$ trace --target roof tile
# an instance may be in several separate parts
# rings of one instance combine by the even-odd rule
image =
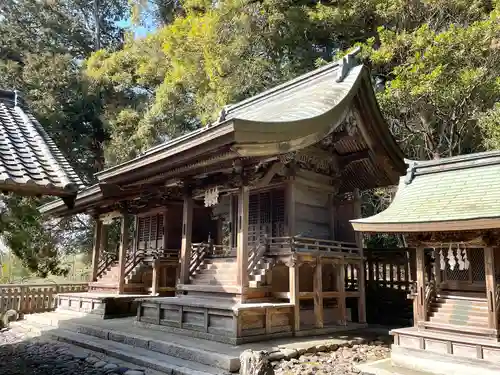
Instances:
[[[67,195],[75,193],[83,187],[83,183],[53,141],[40,124],[29,112],[23,100],[19,98],[16,92],[0,90],[0,191],[12,191],[21,190],[28,194],[36,194]]]

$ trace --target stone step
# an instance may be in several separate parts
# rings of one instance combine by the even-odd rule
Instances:
[[[55,335],[60,331],[77,333],[90,338],[98,338],[108,344],[117,343],[129,346],[134,350],[139,349],[146,350],[147,353],[159,353],[213,368],[226,371],[237,371],[239,367],[239,355],[241,350],[228,345],[197,338],[195,339],[158,330],[139,327],[134,326],[134,318],[128,318],[104,320],[97,320],[88,316],[84,318],[76,318],[74,314],[69,313],[52,312],[48,313],[34,314],[25,320],[29,325],[38,325],[50,330]]]
[[[453,319],[444,317],[432,317],[428,320],[433,323],[446,324],[458,326],[465,326],[470,327],[471,323],[469,322],[457,319]],[[484,322],[473,322],[473,327],[488,329],[488,321]]]
[[[133,364],[169,374],[188,375],[228,375],[230,372],[217,368],[201,364],[191,360],[187,360],[139,347],[109,340],[103,339],[90,335],[79,333],[64,329],[53,329],[51,327],[33,323],[23,325],[33,331],[37,330],[58,340],[64,342],[107,355]]]

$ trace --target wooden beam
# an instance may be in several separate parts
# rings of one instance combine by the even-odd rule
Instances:
[[[249,255],[248,250],[248,231],[249,209],[249,186],[244,186],[240,188],[238,196],[238,216],[237,249],[237,285],[241,287],[242,289],[248,286],[248,259]]]
[[[289,236],[295,236],[296,234],[295,223],[296,225],[296,199],[295,195],[296,185],[295,177],[291,177],[286,186],[285,196],[286,226],[286,230]]]
[[[313,288],[314,292],[314,308],[315,322],[316,328],[323,328],[324,324],[323,305],[323,297],[322,274],[322,265],[320,260],[319,260],[314,270]]]
[[[495,259],[494,248],[490,247],[484,248],[484,253],[486,290],[488,303],[488,328],[498,330],[497,298],[497,288],[495,274]]]
[[[283,171],[284,171],[285,166],[280,162],[276,162],[270,167],[268,169],[262,178],[257,181],[254,183],[253,188],[259,188],[267,186],[275,175]]]
[[[370,157],[370,150],[361,150],[363,151],[359,151],[347,154],[341,155],[339,157],[339,166],[341,170],[345,168],[349,164],[355,161],[361,160],[364,159],[369,159]]]
[[[100,258],[100,254],[103,248],[103,232],[105,228],[102,221],[97,218],[96,217],[95,224],[94,237],[94,241],[92,257],[92,266],[91,281],[93,282],[97,281],[98,264]]]
[[[119,260],[118,258],[119,266],[118,294],[124,294],[125,278],[125,270],[126,262],[129,239],[129,230],[130,216],[127,211],[123,211],[121,219],[121,237],[119,251]]]
[[[193,200],[190,194],[186,194],[184,197],[182,227],[182,234],[181,251],[180,264],[181,262],[180,271],[180,284],[188,284],[190,275],[189,272],[189,267],[191,258],[192,238],[193,210]]]
[[[296,262],[292,262],[289,267],[289,287],[290,303],[293,304],[293,328],[294,332],[300,331],[300,308],[299,285],[299,266]]]
[[[159,270],[160,272],[159,262],[156,258],[153,262],[152,266],[153,270],[152,275],[152,286],[151,295],[153,296],[157,296],[158,292],[158,287],[159,287],[158,283],[159,279]]]
[[[416,247],[416,271],[417,293],[417,303],[414,305],[416,308],[414,312],[414,318],[415,322],[422,322],[426,320],[425,305],[425,268],[424,247]]]

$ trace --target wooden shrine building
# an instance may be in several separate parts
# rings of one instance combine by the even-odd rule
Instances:
[[[402,154],[382,117],[376,101],[369,72],[364,66],[355,64],[353,54],[237,104],[226,106],[214,123],[153,148],[136,158],[97,174],[98,184],[81,192],[73,209],[69,210],[56,201],[41,208],[48,215],[67,215],[87,211],[97,219],[91,289],[96,292],[145,294],[137,301],[137,324],[230,343],[253,341],[275,336],[298,335],[359,327],[365,324],[364,289],[364,277],[362,245],[348,221],[360,216],[359,190],[395,184],[405,168]],[[114,219],[121,220],[121,243],[117,257],[106,245],[106,225]]]
[[[57,196],[62,198],[65,206],[72,207],[78,191],[83,188],[83,184],[61,152],[40,124],[31,113],[17,91],[0,90],[0,193],[10,193],[25,196]]]
[[[500,304],[500,291],[498,287],[500,272],[500,153],[496,151],[429,161],[406,161],[409,166],[406,175],[400,179],[398,191],[391,205],[384,211],[372,217],[351,221],[355,230],[370,233],[401,233],[405,235],[409,246],[414,246],[416,253],[416,286],[414,292],[414,327],[393,330],[394,340],[391,357],[394,365],[424,371],[435,374],[500,374],[499,310]]]

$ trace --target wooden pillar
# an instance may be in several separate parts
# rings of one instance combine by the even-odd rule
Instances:
[[[160,269],[159,268],[160,263],[158,259],[154,259],[152,266],[153,267],[152,278],[152,288],[151,295],[153,296],[157,296],[158,294],[158,289],[159,273]]]
[[[485,275],[486,286],[486,290],[488,303],[488,328],[498,330],[498,319],[496,302],[497,296],[497,289],[495,273],[495,259],[494,248],[488,247],[484,249]]]
[[[124,294],[126,263],[127,254],[129,239],[129,230],[130,216],[127,211],[123,211],[121,218],[121,237],[119,251],[119,273],[118,290],[118,294]]]
[[[180,266],[180,284],[188,284],[190,275],[189,270],[191,257],[192,239],[193,210],[193,200],[190,194],[186,194],[184,197],[183,212],[182,235],[181,249]]]
[[[249,255],[248,250],[248,231],[249,209],[249,187],[244,186],[240,188],[238,199],[238,217],[237,248],[237,283],[242,289],[248,286],[248,259]]]
[[[168,222],[167,220],[168,210],[166,206],[165,209],[163,211],[163,239],[162,243],[163,253],[165,254],[166,251],[168,247],[168,232],[167,228],[168,226]]]
[[[347,316],[346,303],[345,280],[345,264],[343,259],[336,265],[337,273],[337,282],[339,295],[338,300],[338,307],[341,315],[340,318],[340,323],[347,326]]]
[[[335,228],[336,228],[335,202],[335,198],[334,194],[329,194],[328,201],[329,224],[330,230],[330,239],[332,240],[336,240]]]
[[[324,324],[324,312],[323,301],[322,270],[322,266],[321,259],[319,259],[314,270],[313,286],[314,296],[314,306],[315,324],[316,328],[323,328]]]
[[[292,259],[289,268],[289,295],[290,303],[293,304],[293,328],[294,332],[300,331],[300,302],[299,279],[299,265],[295,259]]]
[[[358,302],[358,317],[359,323],[366,323],[366,294],[365,289],[366,285],[365,274],[364,251],[364,244],[363,233],[359,231],[355,233],[356,244],[360,250],[360,255],[362,260],[357,269],[357,275],[359,295]],[[355,219],[362,218],[362,203],[361,196],[358,189],[354,189],[354,209],[353,211]]]
[[[440,289],[442,280],[441,275],[440,262],[440,258],[441,254],[438,250],[434,250],[434,256],[435,258],[433,266],[434,270],[435,282],[436,289],[437,291]]]
[[[287,232],[288,236],[292,237],[296,235],[296,200],[295,196],[296,192],[296,182],[294,177],[290,177],[290,180],[287,182],[285,194],[286,206],[286,220]]]
[[[101,252],[104,248],[105,244],[105,239],[106,235],[105,230],[105,226],[101,220],[97,216],[95,220],[96,220],[94,234],[94,241],[92,257],[92,265],[91,282],[97,281],[98,266]]]
[[[422,322],[426,320],[425,299],[425,256],[423,247],[416,247],[416,273],[417,295],[417,301],[414,305],[416,311],[414,311],[414,318],[415,322]]]

